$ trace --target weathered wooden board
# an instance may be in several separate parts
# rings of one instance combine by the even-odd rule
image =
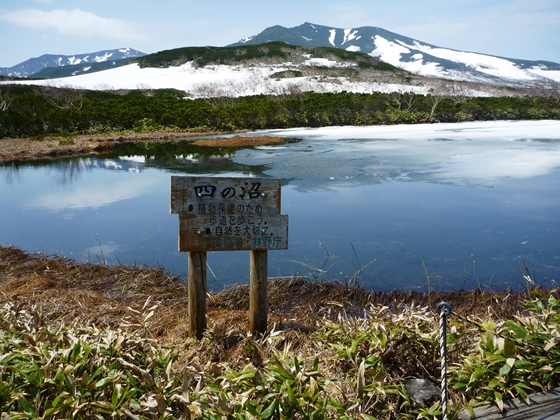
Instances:
[[[281,195],[280,180],[271,178],[237,178],[215,177],[171,176],[171,214],[190,215],[224,215],[280,214]]]
[[[181,215],[179,222],[179,252],[220,251],[247,250],[280,250],[288,248],[288,215],[276,214],[196,214],[192,215]]]
[[[495,403],[488,406],[476,408],[474,411],[476,419],[485,420],[512,419],[510,420],[529,420],[560,419],[560,388],[555,388],[547,392],[537,393],[529,395],[531,406],[521,399],[517,399],[504,401],[504,412],[500,412]],[[463,420],[471,420],[471,417],[467,411],[464,411],[459,414],[458,419]]]

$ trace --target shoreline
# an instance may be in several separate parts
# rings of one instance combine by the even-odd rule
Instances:
[[[179,141],[192,141],[193,145],[208,147],[249,147],[262,145],[283,144],[286,139],[269,136],[243,136],[241,132],[155,132],[151,133],[142,133],[98,135],[54,136],[46,136],[41,139],[19,138],[10,138],[0,139],[0,163],[11,161],[24,161],[49,158],[70,157],[106,153],[110,152],[115,144],[122,143],[146,142],[153,143],[171,143]],[[217,138],[207,139],[194,139],[203,136],[214,136]],[[225,138],[219,136],[236,134],[232,137]]]
[[[515,290],[505,290],[461,289],[446,291],[433,290],[429,292],[422,291],[380,290],[368,289],[359,284],[352,285],[337,280],[319,281],[295,275],[282,278],[269,278],[269,313],[278,322],[287,322],[286,316],[313,324],[323,317],[325,308],[342,310],[351,316],[360,317],[368,305],[380,305],[397,308],[400,304],[415,307],[425,307],[431,312],[440,301],[449,301],[457,313],[467,316],[482,316],[492,314],[502,319],[510,319],[522,310],[521,303],[534,295],[535,290],[543,291],[548,289],[537,286],[531,289]],[[183,310],[187,308],[186,295],[187,284],[178,274],[166,271],[165,267],[154,267],[122,264],[116,265],[107,265],[101,262],[79,262],[61,255],[25,251],[17,247],[0,245],[0,286],[8,295],[14,294],[20,298],[35,300],[38,304],[46,290],[65,288],[87,290],[121,300],[123,304],[134,301],[139,304],[162,287],[166,290],[161,296],[175,295],[174,299],[184,300]],[[220,291],[208,292],[209,315],[215,311],[243,311],[249,309],[249,283],[236,283]],[[68,308],[76,305],[71,294],[66,297],[60,296]],[[100,313],[94,316],[100,318],[99,322],[111,324],[105,317],[111,315]],[[309,307],[316,308],[309,314]],[[127,290],[132,284],[134,291]]]

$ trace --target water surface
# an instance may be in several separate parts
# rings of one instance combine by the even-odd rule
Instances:
[[[520,287],[526,283],[519,269],[526,266],[539,283],[554,287],[560,276],[560,138],[547,123],[528,125],[512,123],[444,124],[433,126],[308,129],[274,131],[267,134],[296,137],[302,141],[285,145],[238,150],[205,157],[199,150],[177,149],[168,154],[159,149],[145,148],[121,151],[121,155],[6,164],[0,167],[0,243],[35,252],[62,254],[79,261],[85,260],[158,265],[186,276],[187,256],[177,252],[178,217],[169,213],[170,175],[270,176],[282,179],[282,212],[289,215],[289,250],[268,252],[270,277],[300,273],[314,278],[356,281],[378,290],[401,289],[426,289],[428,275],[434,288],[446,290],[481,286],[496,289]],[[249,252],[209,252],[208,286],[215,290],[236,282],[248,282]]]

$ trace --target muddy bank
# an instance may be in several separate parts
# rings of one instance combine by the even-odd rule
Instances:
[[[198,146],[217,147],[249,147],[261,145],[282,144],[284,139],[267,136],[244,136],[240,134],[230,137],[219,137],[233,133],[215,132],[193,133],[159,133],[139,133],[123,135],[99,135],[89,136],[85,135],[69,136],[46,136],[40,139],[19,138],[7,139],[0,139],[0,162],[11,160],[29,160],[106,153],[111,151],[115,144],[125,142],[142,142],[163,143],[187,140]],[[193,140],[202,136],[216,136],[218,138]]]

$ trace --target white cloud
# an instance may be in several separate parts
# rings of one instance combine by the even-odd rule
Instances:
[[[64,35],[87,37],[97,36],[126,41],[144,40],[146,37],[136,29],[134,24],[124,20],[99,16],[93,13],[84,11],[79,9],[67,10],[62,9],[47,11],[35,9],[22,9],[5,13],[0,19],[22,27],[34,29],[53,29]]]

